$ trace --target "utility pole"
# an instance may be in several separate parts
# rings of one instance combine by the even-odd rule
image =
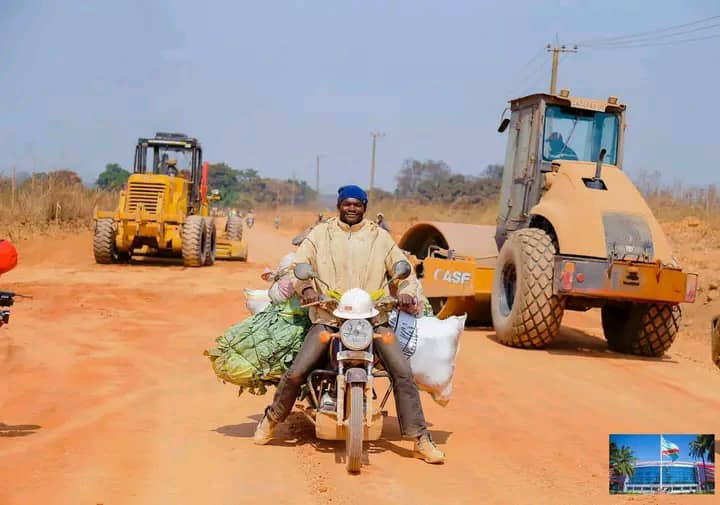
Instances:
[[[376,148],[376,142],[378,137],[380,138],[385,137],[385,133],[371,132],[371,135],[373,139],[372,147],[371,168],[370,186],[369,190],[371,199],[374,196],[373,193],[375,178],[375,170]]]
[[[17,167],[13,166],[12,171],[12,180],[11,185],[12,183],[11,190],[12,188],[11,204],[11,208],[15,209],[13,208],[15,207],[16,187],[16,168]]]
[[[295,187],[296,189],[295,180],[295,174],[293,171],[292,175],[291,184],[291,206],[295,207]]]
[[[316,155],[316,190],[317,198],[319,201],[320,197],[320,161],[321,155],[317,154],[319,155]]]
[[[552,52],[552,71],[550,89],[550,94],[556,94],[557,84],[557,78],[560,53],[577,53],[578,46],[574,45],[573,49],[569,49],[564,45],[558,45],[557,39],[555,45],[548,44],[546,48],[547,52]]]

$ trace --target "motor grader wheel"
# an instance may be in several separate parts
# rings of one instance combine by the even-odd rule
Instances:
[[[120,259],[116,246],[115,237],[115,231],[112,219],[100,219],[96,221],[93,243],[93,252],[96,263],[101,264],[108,264],[117,263]]]
[[[226,224],[226,228],[225,228],[227,239],[232,240],[242,240],[243,230],[243,223],[242,218],[236,215],[232,215],[227,218]]]
[[[188,267],[200,267],[205,265],[208,251],[207,232],[206,234],[207,227],[205,219],[201,216],[193,215],[187,217],[182,229],[182,254],[184,265]]]
[[[603,330],[610,349],[622,353],[653,357],[660,357],[670,348],[678,333],[681,316],[681,308],[677,305],[622,302],[609,304],[601,308],[601,315]]]
[[[531,348],[544,348],[558,335],[564,311],[564,300],[553,294],[553,273],[555,250],[551,239],[543,230],[529,228],[513,232],[503,245],[498,258],[493,283],[491,302],[492,321],[498,338],[502,344],[514,347]]]
[[[204,266],[211,266],[215,263],[216,255],[217,238],[216,227],[214,219],[210,217],[205,218],[206,227],[206,231],[205,238],[207,246],[207,252],[205,261]]]

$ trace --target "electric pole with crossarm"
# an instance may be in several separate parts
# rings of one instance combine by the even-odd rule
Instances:
[[[546,48],[548,52],[552,52],[552,71],[550,89],[550,94],[556,94],[559,57],[560,53],[577,53],[578,46],[576,44],[572,49],[568,49],[565,45],[559,45],[557,43],[553,46],[549,43]]]
[[[375,180],[375,169],[376,147],[376,141],[378,137],[381,138],[385,136],[385,133],[371,132],[371,135],[373,139],[372,146],[371,169],[370,186],[369,190],[371,200],[373,197],[373,192]]]

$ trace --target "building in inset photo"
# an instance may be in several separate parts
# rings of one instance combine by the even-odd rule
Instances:
[[[654,494],[658,493],[715,494],[714,435],[659,435],[610,435],[609,488],[611,493],[631,493]],[[650,458],[654,453],[655,459]]]

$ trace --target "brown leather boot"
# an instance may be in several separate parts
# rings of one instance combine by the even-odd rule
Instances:
[[[437,447],[431,438],[429,433],[425,433],[418,438],[415,443],[413,452],[415,457],[422,459],[428,463],[433,464],[440,464],[445,462],[445,454],[440,450]]]
[[[253,442],[257,445],[264,445],[268,444],[271,440],[277,423],[272,420],[266,413],[258,424],[254,433]]]

